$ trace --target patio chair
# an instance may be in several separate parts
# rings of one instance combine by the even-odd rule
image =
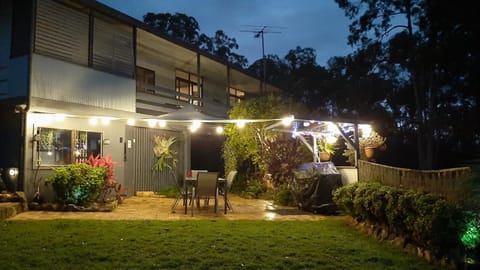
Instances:
[[[237,173],[236,169],[235,171],[230,171],[226,177],[224,185],[219,190],[219,195],[223,196],[225,201],[225,208],[224,210],[226,215],[227,209],[227,208],[233,211],[233,208],[229,200],[227,195],[231,188],[232,183],[237,174]]]
[[[191,204],[191,191],[186,189],[184,185],[184,176],[181,174],[175,174],[173,171],[171,172],[174,178],[175,182],[175,186],[177,190],[177,195],[173,203],[172,204],[171,209],[172,213],[174,213],[176,208],[177,207],[180,200],[182,200],[184,208],[185,208],[185,214],[187,214],[187,211],[186,204],[189,203]],[[188,199],[190,199],[190,202],[188,202]]]
[[[191,215],[194,216],[194,212],[195,204],[198,208],[200,205],[200,199],[205,199],[213,197],[215,201],[214,207],[215,215],[218,216],[218,172],[199,172],[198,174],[196,186],[192,192],[192,200]]]

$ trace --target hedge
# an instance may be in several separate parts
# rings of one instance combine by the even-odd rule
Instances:
[[[472,222],[472,214],[465,211],[458,205],[447,201],[438,195],[407,190],[382,185],[375,182],[362,182],[344,186],[336,190],[333,195],[333,199],[339,210],[351,216],[358,221],[366,221],[384,226],[389,230],[403,236],[414,244],[431,250],[437,257],[450,256],[462,256],[467,249],[472,249],[478,246],[478,242],[468,245],[462,241]],[[478,230],[478,222],[474,225]]]

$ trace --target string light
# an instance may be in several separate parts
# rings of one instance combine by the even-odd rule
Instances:
[[[133,126],[135,123],[135,119],[131,118],[127,120],[127,123],[129,126]]]
[[[282,119],[282,123],[285,127],[290,126],[294,119],[294,116],[292,115],[287,117],[286,117]]]
[[[148,119],[150,120],[147,120],[149,127],[154,128],[152,127],[156,127],[155,126],[157,122],[157,121],[153,119]]]
[[[98,123],[98,119],[96,118],[90,118],[89,123],[92,125],[97,125]]]
[[[237,127],[240,128],[244,128],[245,126],[245,120],[237,120],[236,123]]]

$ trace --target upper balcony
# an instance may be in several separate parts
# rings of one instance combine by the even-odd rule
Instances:
[[[145,30],[137,29],[136,69],[137,91],[137,112],[152,114],[159,114],[168,112],[186,103],[190,103],[196,106],[205,113],[217,116],[226,116],[234,101],[260,95],[261,81],[238,70],[201,52],[184,47],[166,39],[161,38]]]

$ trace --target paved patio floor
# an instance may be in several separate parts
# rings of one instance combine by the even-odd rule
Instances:
[[[120,204],[111,212],[70,212],[48,211],[26,211],[8,219],[11,220],[36,220],[59,219],[91,219],[114,220],[131,220],[135,219],[146,220],[181,220],[198,219],[255,220],[320,220],[328,218],[344,218],[340,217],[325,216],[302,211],[294,207],[277,207],[270,201],[255,199],[245,199],[232,194],[229,198],[233,208],[233,212],[229,210],[224,216],[223,199],[219,204],[219,214],[216,218],[213,208],[213,202],[210,202],[210,206],[206,207],[202,205],[200,209],[195,208],[195,216],[191,217],[190,208],[186,216],[181,201],[175,212],[171,211],[172,198],[163,198],[158,196],[144,197],[134,196],[125,198],[122,204]]]

